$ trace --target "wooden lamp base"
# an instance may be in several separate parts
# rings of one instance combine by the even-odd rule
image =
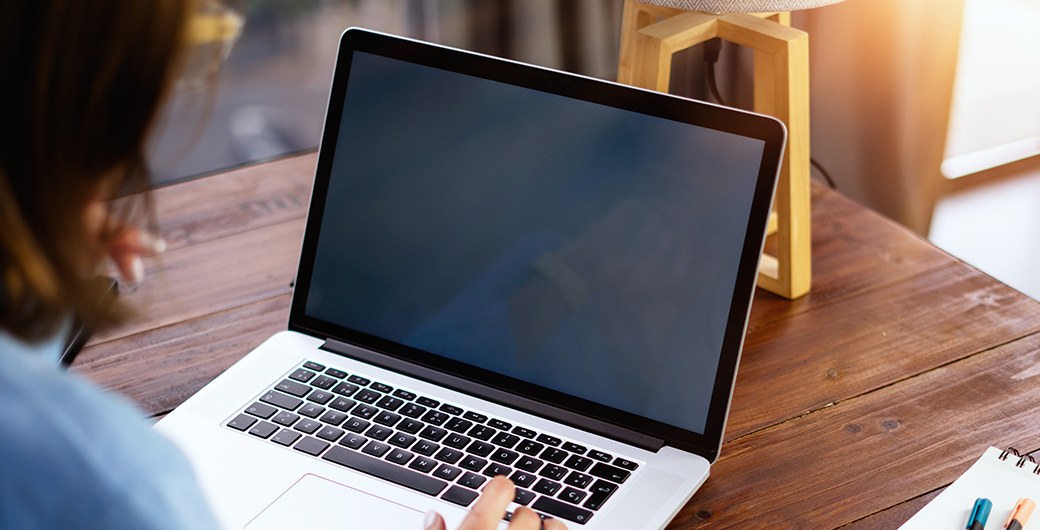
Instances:
[[[626,0],[622,28],[618,82],[663,92],[668,92],[672,54],[716,37],[754,49],[754,111],[779,118],[788,127],[788,141],[781,167],[769,232],[777,235],[777,256],[763,254],[758,279],[758,286],[789,299],[801,297],[811,289],[811,267],[808,63],[808,34],[790,27],[790,13],[746,14],[742,13],[714,14],[663,7]]]

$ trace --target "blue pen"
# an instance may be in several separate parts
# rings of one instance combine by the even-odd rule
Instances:
[[[992,508],[992,503],[989,499],[983,498],[978,498],[973,508],[966,527],[969,530],[983,530]]]

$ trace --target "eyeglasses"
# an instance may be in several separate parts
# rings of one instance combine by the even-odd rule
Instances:
[[[243,15],[224,1],[214,0],[202,0],[196,12],[188,22],[186,41],[187,47],[181,73],[175,84],[177,90],[192,90],[197,91],[203,89],[217,73],[241,34],[244,23]]]

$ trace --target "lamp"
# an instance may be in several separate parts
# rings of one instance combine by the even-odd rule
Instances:
[[[717,37],[755,50],[754,71],[754,111],[780,118],[788,128],[788,141],[780,172],[769,231],[777,236],[777,256],[763,254],[758,279],[758,286],[784,297],[794,299],[805,295],[811,287],[811,270],[809,118],[808,34],[790,26],[790,11],[838,3],[843,0],[625,0],[618,77],[618,82],[667,93],[669,86],[672,54]]]

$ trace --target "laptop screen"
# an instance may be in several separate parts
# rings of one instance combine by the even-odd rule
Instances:
[[[349,68],[308,284],[303,312],[310,318],[426,354],[427,365],[446,359],[692,432],[705,433],[734,298],[765,149],[764,140],[545,91],[370,53],[352,51]],[[752,244],[760,250],[762,226],[757,228]]]

